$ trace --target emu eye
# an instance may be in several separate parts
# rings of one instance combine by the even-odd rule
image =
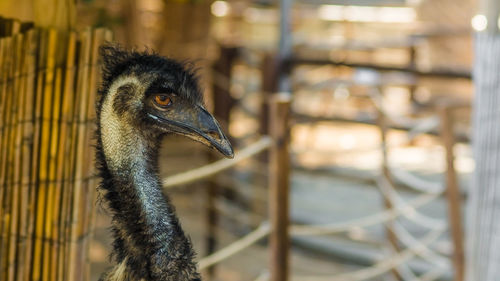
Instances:
[[[164,94],[157,94],[159,95],[155,95],[154,100],[155,104],[159,106],[160,107],[165,108],[169,107],[172,103],[172,101],[170,97],[168,95]]]

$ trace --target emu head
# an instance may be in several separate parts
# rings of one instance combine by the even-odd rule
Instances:
[[[99,125],[103,141],[104,150],[111,150],[109,154],[130,153],[146,142],[153,143],[166,133],[173,133],[185,136],[216,149],[227,157],[233,157],[233,150],[216,119],[204,108],[202,92],[199,87],[197,78],[191,66],[147,52],[128,52],[116,46],[106,45],[99,50],[103,63],[103,81],[97,106],[97,111],[99,118]],[[128,150],[123,151],[123,146],[129,146]]]

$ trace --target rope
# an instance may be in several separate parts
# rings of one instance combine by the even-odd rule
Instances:
[[[424,274],[420,277],[415,278],[410,281],[431,281],[435,280],[440,277],[440,276],[446,272],[444,269],[440,268],[436,268],[432,270],[431,270]]]
[[[193,182],[201,179],[206,178],[232,167],[244,160],[245,160],[263,151],[271,146],[272,142],[271,138],[267,136],[263,136],[256,142],[248,146],[236,153],[234,159],[223,159],[210,164],[168,177],[163,180],[163,187],[168,188]]]
[[[215,207],[217,211],[218,211],[230,219],[243,225],[247,225],[251,223],[249,222],[256,221],[261,221],[266,218],[262,215],[255,213],[247,212],[243,215],[241,210],[233,206],[232,208],[228,203],[224,203],[224,201],[220,200],[216,200],[215,203]]]
[[[395,266],[394,270],[401,276],[402,280],[411,280],[416,278],[417,277],[408,264],[404,263],[397,266]],[[391,256],[397,254],[398,251],[399,253],[399,249],[396,248],[396,246],[390,243],[388,244],[390,253]]]
[[[377,182],[384,196],[395,206],[407,206],[403,199],[399,196],[392,186],[385,178],[377,179]],[[444,231],[446,228],[446,223],[443,221],[428,217],[421,214],[415,210],[414,215],[407,217],[412,221],[432,229],[440,229]],[[442,269],[446,269],[449,270],[450,266],[447,258],[443,257],[426,246],[419,255],[420,257],[429,262],[436,265]],[[398,222],[394,221],[393,227],[397,238],[404,246],[421,243],[413,236]]]
[[[444,270],[449,270],[450,268],[449,260],[446,258],[438,254],[434,251],[427,247],[426,246],[419,255],[421,258],[429,262],[434,265],[436,265],[440,268]],[[394,231],[397,237],[402,243],[404,246],[408,247],[413,244],[420,244],[422,243],[412,235],[398,222],[394,222],[393,227],[394,227]]]
[[[267,281],[269,280],[270,276],[269,272],[265,271],[267,272],[263,272],[253,281]]]
[[[415,209],[414,209],[426,204],[440,196],[437,194],[422,194],[403,206],[399,206],[393,209],[389,209],[376,214],[357,219],[352,220],[345,222],[328,224],[318,225],[292,225],[290,228],[292,235],[324,235],[337,233],[346,231],[353,227],[365,227],[392,220],[400,216],[408,216],[415,213]]]
[[[441,268],[436,268],[432,270],[431,270],[424,274],[420,277],[416,277],[410,280],[411,281],[431,281],[435,280],[445,273],[446,271]],[[269,272],[263,272],[253,281],[268,281],[270,277]]]
[[[382,101],[382,97],[379,90],[374,89],[369,96],[377,110],[385,117],[394,124],[401,127],[406,127],[411,129],[407,133],[410,140],[415,138],[418,135],[430,132],[438,127],[440,123],[440,119],[435,115],[428,117],[421,118],[417,119],[400,116],[396,116],[387,111]]]
[[[333,276],[301,276],[296,278],[296,280],[305,281],[359,281],[366,280],[377,277],[398,266],[406,262],[422,251],[423,251],[426,246],[438,239],[440,235],[445,231],[440,229],[431,231],[422,239],[421,244],[415,244],[408,248],[388,258],[386,258],[374,265],[370,267],[351,272],[349,272]]]
[[[376,180],[377,185],[381,191],[384,197],[391,201],[394,206],[407,207],[411,208],[397,193],[392,186],[392,184],[388,182],[386,178],[382,177],[378,177]],[[446,224],[443,220],[431,218],[420,213],[413,207],[411,215],[406,216],[408,219],[422,226],[424,226],[430,229],[436,229],[445,228]],[[441,194],[434,194],[438,196]]]
[[[421,192],[437,194],[438,193],[442,193],[444,190],[444,186],[440,183],[435,182],[423,179],[408,172],[404,170],[396,168],[392,166],[388,166],[389,170],[395,179],[409,187],[416,190]]]
[[[436,116],[429,116],[431,117],[421,119],[417,124],[407,132],[408,137],[410,141],[414,139],[417,136],[426,133],[428,133],[438,128],[440,124],[440,119]]]
[[[199,269],[202,270],[222,261],[247,248],[266,236],[270,233],[270,227],[267,223],[263,223],[255,230],[238,240],[234,242],[220,250],[210,255],[203,258],[199,261]]]
[[[231,177],[226,175],[222,175],[217,181],[226,185],[236,187],[233,189],[238,191],[237,192],[245,197],[250,200],[256,200],[262,203],[267,203],[268,199],[267,188],[266,190],[265,185],[255,184],[249,183],[244,180],[237,177]]]

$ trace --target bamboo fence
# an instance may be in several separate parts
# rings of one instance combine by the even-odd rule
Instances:
[[[98,58],[98,48],[103,42],[111,40],[111,33],[105,29],[87,29],[79,33],[36,28],[31,24],[0,17],[0,280],[10,281],[43,280],[89,280],[88,247],[92,230],[96,180],[93,176],[93,138],[95,119],[95,97],[99,81]]]

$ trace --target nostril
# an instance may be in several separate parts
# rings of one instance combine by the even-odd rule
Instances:
[[[216,131],[208,131],[207,135],[212,138],[215,139],[219,139],[220,137],[219,138],[219,133]]]

